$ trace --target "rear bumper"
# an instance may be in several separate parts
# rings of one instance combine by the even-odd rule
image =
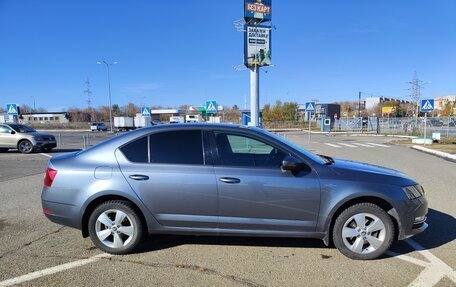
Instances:
[[[42,200],[42,206],[44,215],[51,221],[58,224],[71,227],[78,229],[81,229],[81,220],[80,209],[76,206],[65,204],[58,203],[44,200]]]

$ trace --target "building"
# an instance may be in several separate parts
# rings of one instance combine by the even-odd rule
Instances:
[[[151,110],[151,116],[152,120],[165,120],[165,121],[169,119],[169,117],[176,116],[185,116],[186,114],[186,110],[174,109],[162,109],[160,110]]]
[[[70,122],[69,116],[67,112],[46,112],[42,113],[23,113],[21,114],[22,118],[23,123],[61,123],[59,124],[68,123]]]
[[[450,95],[446,96],[437,98],[434,99],[434,108],[437,110],[443,110],[447,104],[455,104],[456,102],[456,95]]]
[[[399,103],[409,103],[409,101],[407,101],[395,98],[381,97],[367,97],[365,100],[365,109],[371,109],[376,107],[380,104],[384,102],[393,101],[395,101]]]
[[[341,106],[338,104],[323,104],[317,103],[315,106],[315,112],[306,112],[305,105],[299,105],[298,108],[298,114],[299,118],[305,120],[303,121],[307,121],[309,118],[313,120],[318,120],[324,118],[329,118],[334,119],[334,117],[340,118],[341,114]]]

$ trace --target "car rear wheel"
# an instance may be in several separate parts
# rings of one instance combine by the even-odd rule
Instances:
[[[142,238],[142,224],[138,215],[129,202],[123,201],[108,201],[98,206],[92,213],[89,219],[89,234],[94,244],[100,249],[108,253],[115,254],[127,254],[134,250],[139,244]]]
[[[361,203],[352,206],[343,211],[336,220],[333,231],[333,241],[338,250],[346,256],[352,259],[361,260],[369,260],[378,258],[388,250],[394,239],[394,225],[392,219],[385,211],[375,204],[367,203]]]
[[[28,140],[22,140],[18,145],[18,150],[22,153],[27,154],[32,152],[33,150],[33,144]]]

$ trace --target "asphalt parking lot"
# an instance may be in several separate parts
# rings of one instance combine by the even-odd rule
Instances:
[[[83,147],[82,137],[88,133],[62,133],[62,145],[52,153],[23,155],[14,151],[0,154],[0,286],[94,286],[112,284],[123,286],[456,286],[456,163],[417,151],[405,146],[397,146],[390,143],[394,138],[384,137],[312,135],[312,144],[307,144],[307,133],[288,132],[280,135],[317,153],[380,165],[403,171],[424,186],[429,203],[428,230],[406,241],[396,243],[385,258],[372,261],[354,261],[345,257],[333,247],[327,247],[319,240],[275,238],[209,237],[174,236],[151,236],[135,254],[123,256],[109,256],[96,249],[89,238],[83,239],[79,231],[51,223],[42,214],[40,198],[44,171],[48,158],[55,154],[76,150]],[[90,133],[89,145],[110,137],[108,133]]]

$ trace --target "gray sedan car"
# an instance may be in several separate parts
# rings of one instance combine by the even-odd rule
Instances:
[[[56,140],[54,136],[49,134],[38,132],[32,128],[22,124],[12,123],[6,124],[0,124],[0,152],[5,152],[11,149],[18,149],[22,153],[30,153],[37,150],[44,151],[49,151],[57,146]]]
[[[396,239],[405,239],[426,229],[427,203],[422,186],[399,171],[361,163],[315,155],[273,134],[260,129],[233,125],[207,124],[162,125],[137,130],[115,137],[83,151],[55,156],[49,160],[42,192],[43,213],[53,222],[81,229],[84,237],[90,236],[94,244],[103,251],[115,254],[130,253],[146,234],[175,234],[320,238],[328,245],[332,241],[343,254],[354,259],[373,259],[382,255]]]

